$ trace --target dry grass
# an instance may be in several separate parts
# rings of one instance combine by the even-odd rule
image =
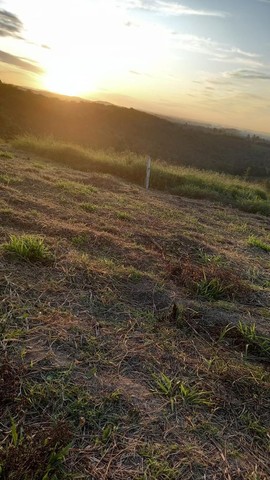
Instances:
[[[252,235],[268,242],[267,219],[204,201],[185,199],[149,192],[110,176],[66,169],[56,164],[38,161],[34,156],[26,160],[11,150],[13,159],[6,158],[0,164],[0,175],[12,177],[16,163],[16,176],[21,180],[15,184],[1,183],[1,213],[0,243],[5,245],[12,234],[19,238],[25,234],[41,238],[54,255],[54,262],[19,262],[2,251],[0,261],[0,342],[1,354],[0,381],[1,397],[0,462],[2,478],[25,480],[63,479],[124,480],[199,480],[206,478],[213,480],[266,480],[270,477],[269,444],[270,375],[267,356],[258,354],[258,350],[246,349],[247,341],[236,332],[240,321],[249,326],[256,324],[257,337],[270,339],[268,309],[270,290],[265,281],[268,274],[265,252],[248,247],[247,239]],[[223,282],[221,299],[199,293],[198,286],[206,274],[208,280],[215,278]],[[163,378],[171,388],[166,396],[156,381]],[[56,182],[76,188],[68,192]]]
[[[152,188],[182,196],[207,199],[230,205],[249,212],[258,213],[268,216],[270,212],[268,192],[264,185],[248,183],[242,179],[232,176],[209,171],[201,171],[193,168],[169,166],[156,161],[152,164],[151,175],[151,184]],[[17,148],[43,156],[70,167],[84,171],[93,171],[116,175],[126,180],[143,186],[145,178],[145,157],[137,155],[131,152],[117,153],[109,151],[96,150],[55,140],[51,138],[41,138],[25,135],[17,138],[13,143]]]
[[[219,266],[214,263],[210,263],[203,265],[195,263],[194,259],[187,257],[182,260],[178,265],[174,265],[170,267],[170,276],[178,285],[187,287],[187,289],[201,297],[208,300],[231,299],[231,300],[240,299],[244,300],[246,302],[250,296],[251,290],[248,284],[243,281],[236,272],[225,266]]]

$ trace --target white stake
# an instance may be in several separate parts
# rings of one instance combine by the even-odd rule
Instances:
[[[147,190],[149,189],[150,181],[151,165],[151,158],[149,157],[147,158],[146,171],[146,181],[145,185]]]

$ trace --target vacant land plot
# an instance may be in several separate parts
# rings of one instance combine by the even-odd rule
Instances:
[[[270,254],[270,231],[268,218],[204,199],[190,199],[143,189],[106,173],[84,172],[41,159],[30,153],[20,153],[3,143],[0,161],[0,297],[1,305],[0,342],[1,351],[0,370],[0,475],[2,479],[39,480],[67,479],[120,480],[184,480],[220,479],[267,480],[270,476],[269,445],[270,409],[270,311]]]

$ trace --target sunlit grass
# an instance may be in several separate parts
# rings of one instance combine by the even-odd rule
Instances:
[[[15,235],[11,235],[7,243],[3,244],[4,251],[11,255],[20,259],[32,261],[46,261],[52,259],[52,255],[48,248],[45,244],[43,238],[38,237],[30,235],[23,235],[19,236]]]
[[[173,167],[156,161],[152,163],[151,180],[151,187],[160,190],[193,198],[207,199],[231,205],[245,211],[266,215],[270,213],[269,195],[263,186],[253,183],[249,183],[237,177],[209,171],[202,171],[197,169],[184,167]],[[127,180],[143,186],[145,178],[146,157],[129,152],[119,153],[108,151],[97,150],[63,142],[57,141],[51,138],[41,138],[25,135],[17,138],[14,142],[14,146],[24,150],[33,152],[63,164],[80,170],[100,172],[116,175]]]
[[[269,244],[265,242],[259,238],[258,238],[253,235],[251,236],[250,236],[248,240],[248,244],[249,246],[253,246],[259,248],[264,251],[266,252],[270,252],[270,244]]]

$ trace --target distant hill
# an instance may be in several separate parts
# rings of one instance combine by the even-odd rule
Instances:
[[[139,111],[132,108],[125,108],[99,102],[90,102],[78,99],[62,98],[22,89],[16,86],[0,83],[0,137],[11,138],[17,134],[26,132],[39,135],[52,135],[60,139],[100,148],[113,148],[118,151],[130,150],[139,153],[148,154],[168,163],[184,165],[241,175],[247,175],[261,177],[270,175],[270,143],[256,136],[251,136],[243,138],[222,129],[202,127],[194,125],[176,123],[160,117]]]

